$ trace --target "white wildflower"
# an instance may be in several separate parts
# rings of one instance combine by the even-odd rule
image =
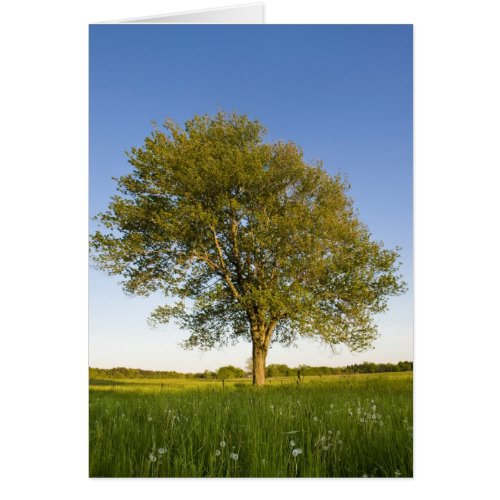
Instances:
[[[150,462],[156,462],[156,460],[157,460],[155,455],[153,454],[155,453],[151,453],[150,452],[149,457]]]
[[[295,446],[295,443],[292,439],[290,442],[290,446],[293,447]]]
[[[217,456],[220,456],[221,454],[221,452],[218,448],[215,452],[216,457]]]
[[[316,422],[318,421],[318,417],[316,416],[312,419]]]
[[[302,449],[298,448],[296,448],[292,450],[292,453],[293,457],[296,457],[302,453]]]
[[[166,453],[166,448],[159,448],[158,451],[159,454],[163,454]]]
[[[239,456],[237,453],[231,453],[230,456],[231,459],[235,461],[237,461]]]
[[[220,443],[220,447],[223,448],[226,446],[225,440],[224,442],[223,439]]]

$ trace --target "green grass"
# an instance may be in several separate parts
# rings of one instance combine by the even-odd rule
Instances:
[[[297,385],[294,379],[273,379],[260,389],[253,389],[248,380],[226,381],[224,391],[219,381],[179,380],[144,380],[90,381],[90,477],[363,477],[412,477],[412,372],[365,375],[306,377],[305,383]],[[302,452],[293,456],[294,449]]]

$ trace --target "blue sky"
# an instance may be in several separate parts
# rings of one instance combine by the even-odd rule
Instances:
[[[413,358],[412,123],[412,26],[403,25],[91,25],[90,33],[90,216],[105,209],[117,186],[111,177],[126,174],[130,169],[124,153],[133,146],[140,146],[151,131],[151,121],[162,123],[168,116],[181,124],[195,114],[236,111],[260,120],[269,130],[267,140],[292,140],[303,148],[306,160],[323,160],[325,169],[332,174],[344,172],[352,186],[350,193],[361,216],[375,239],[384,241],[387,247],[401,246],[402,273],[409,286],[408,294],[390,300],[388,312],[376,318],[381,336],[371,351],[353,355],[345,348],[335,355],[318,343],[302,340],[296,348],[272,347],[267,363],[305,364],[338,366],[366,361],[391,362]],[[177,344],[188,335],[172,324],[151,330],[146,323],[150,311],[164,300],[158,296],[148,298],[124,296],[117,280],[91,268],[89,276],[89,365],[103,367],[124,366],[151,369],[201,371],[229,364],[243,366],[252,351],[249,344],[206,353],[182,350]]]

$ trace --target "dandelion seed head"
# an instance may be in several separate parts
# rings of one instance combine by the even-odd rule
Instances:
[[[217,456],[220,456],[221,454],[221,452],[218,448],[215,452],[216,457]]]
[[[296,448],[292,450],[292,453],[293,457],[296,457],[302,453],[302,449],[298,448]]]
[[[166,448],[159,448],[158,451],[159,454],[163,454],[166,453]]]
[[[233,461],[237,461],[239,457],[240,456],[236,453],[231,453],[230,455],[230,459],[235,460]]]
[[[220,443],[220,447],[223,448],[226,446],[225,440],[224,442],[223,439]]]

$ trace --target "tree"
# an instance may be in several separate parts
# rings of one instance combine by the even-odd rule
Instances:
[[[378,334],[372,316],[387,309],[387,297],[402,293],[406,287],[398,274],[398,250],[385,249],[382,242],[373,241],[367,227],[360,220],[347,191],[347,181],[339,175],[330,178],[320,163],[306,164],[301,148],[291,142],[264,143],[265,129],[261,123],[246,116],[221,114],[196,116],[181,127],[168,119],[161,130],[157,126],[141,147],[131,149],[127,156],[133,171],[117,179],[119,194],[113,197],[107,210],[95,217],[102,227],[91,236],[92,256],[97,267],[112,275],[121,275],[125,293],[144,295],[159,291],[176,300],[158,308],[151,313],[150,322],[154,325],[174,320],[191,334],[183,344],[185,348],[212,349],[243,339],[252,343],[253,383],[261,386],[265,380],[265,361],[271,341],[291,345],[299,335],[318,338],[330,345],[345,344],[354,352],[369,348]]]
[[[290,369],[287,365],[283,364],[272,364],[267,366],[266,371],[266,375],[269,377],[290,376],[295,372],[296,374],[296,370],[294,370]]]
[[[243,377],[244,373],[244,371],[240,368],[230,365],[222,367],[220,367],[217,371],[217,377],[220,379],[239,378]]]

